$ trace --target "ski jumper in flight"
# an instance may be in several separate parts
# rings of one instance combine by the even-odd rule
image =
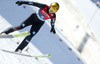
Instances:
[[[43,24],[44,24],[45,20],[50,19],[51,19],[51,28],[50,32],[53,32],[55,35],[56,32],[54,27],[56,18],[56,14],[54,14],[58,11],[59,7],[59,4],[56,2],[51,3],[51,4],[49,7],[48,5],[36,2],[22,1],[18,1],[15,3],[19,5],[17,6],[23,5],[21,4],[25,4],[35,6],[39,8],[39,10],[37,12],[33,13],[25,20],[18,26],[14,27],[11,27],[2,32],[3,33],[8,34],[14,31],[20,30],[30,25],[32,25],[30,31],[30,35],[26,36],[24,40],[22,42],[16,49],[15,51],[17,52],[18,50],[22,50],[21,51],[28,45],[32,38],[40,29]]]

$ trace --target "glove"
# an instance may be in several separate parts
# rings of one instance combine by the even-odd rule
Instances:
[[[15,3],[19,5],[18,6],[22,5],[22,1],[18,1]]]
[[[52,27],[50,32],[54,32],[52,33],[56,34],[56,32],[54,28],[53,29]]]

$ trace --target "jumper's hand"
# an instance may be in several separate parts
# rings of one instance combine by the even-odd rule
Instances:
[[[19,5],[18,6],[22,5],[22,1],[18,1],[15,3]]]
[[[54,32],[52,33],[56,34],[56,32],[54,28],[53,29],[52,27],[50,32]]]

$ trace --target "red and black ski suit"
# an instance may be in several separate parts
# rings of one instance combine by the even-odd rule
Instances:
[[[1,33],[5,33],[8,34],[14,31],[22,29],[30,25],[32,25],[30,32],[31,34],[30,35],[25,37],[25,38],[22,42],[17,48],[15,51],[19,50],[17,49],[23,50],[29,43],[32,38],[39,30],[44,23],[46,21],[44,20],[51,19],[51,32],[56,33],[54,27],[56,17],[55,13],[50,14],[49,11],[49,6],[48,5],[35,2],[21,1],[17,1],[16,4],[20,5],[25,4],[32,5],[40,8],[37,12],[32,14],[24,21],[18,26],[14,27],[11,27]]]

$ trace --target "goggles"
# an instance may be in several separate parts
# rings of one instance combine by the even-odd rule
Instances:
[[[52,7],[50,7],[50,10],[54,13],[58,12]]]

